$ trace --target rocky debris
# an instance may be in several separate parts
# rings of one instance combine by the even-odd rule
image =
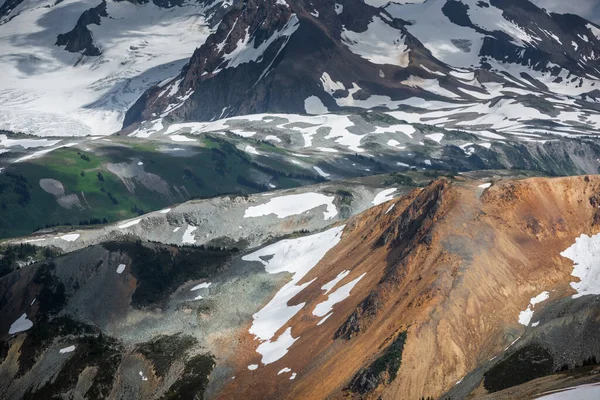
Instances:
[[[451,182],[444,177],[433,182],[423,189],[417,189],[401,200],[402,204],[397,204],[395,208],[403,210],[380,236],[377,242],[377,246],[387,246],[394,255],[390,257],[386,273],[378,284],[360,304],[347,320],[335,333],[334,339],[342,338],[349,340],[368,329],[371,324],[390,298],[390,294],[398,290],[397,286],[402,284],[407,274],[408,266],[418,255],[421,250],[420,246],[427,246],[431,244],[431,230],[433,225],[439,218],[443,218],[443,208],[449,203],[451,196],[450,192]]]

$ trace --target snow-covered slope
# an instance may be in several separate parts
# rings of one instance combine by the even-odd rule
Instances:
[[[216,9],[206,2],[185,2],[179,7],[164,8],[151,3],[138,3],[126,1],[70,0],[59,2],[52,0],[25,0],[0,19],[0,69],[3,75],[0,84],[0,128],[45,136],[50,135],[57,136],[99,134],[110,134],[120,129],[125,111],[147,88],[177,74],[193,52],[208,36],[210,29],[207,23],[207,11]],[[89,17],[89,10],[103,6],[106,13],[100,12],[101,16]]]
[[[478,130],[501,129],[532,134],[540,130],[585,135],[598,129],[597,83],[600,76],[600,27],[575,15],[549,14],[527,1],[503,0],[435,0],[392,3],[356,0],[323,1],[287,0],[141,2],[85,0],[74,1],[12,0],[0,7],[0,66],[4,75],[0,83],[0,128],[46,136],[108,134],[141,121],[152,121],[167,126],[174,121],[211,121],[227,117],[268,112],[306,114],[354,112],[370,109],[392,112],[406,120],[450,128]]]
[[[598,129],[597,92],[600,45],[597,25],[573,15],[549,14],[527,1],[430,0],[426,2],[390,3],[379,9],[356,0],[315,4],[296,0],[286,2],[240,2],[225,18],[219,28],[195,54],[177,79],[166,89],[156,87],[147,92],[128,113],[124,125],[167,115],[173,120],[210,121],[230,116],[267,112],[320,114],[351,110],[377,109],[395,112],[409,120],[455,128],[520,130],[525,134],[539,129],[582,134]]]

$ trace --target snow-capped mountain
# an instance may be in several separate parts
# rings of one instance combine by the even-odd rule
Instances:
[[[546,130],[585,135],[599,128],[597,85],[599,77],[600,27],[576,15],[550,14],[525,0],[434,0],[391,3],[376,7],[380,2],[356,0],[176,1],[141,2],[80,0],[64,1],[25,0],[5,2],[0,9],[0,66],[4,75],[0,83],[0,128],[39,135],[68,135],[109,134],[142,121],[210,121],[227,117],[267,112],[307,114],[350,112],[371,109],[394,113],[403,120],[452,128],[514,130],[529,134]]]
[[[600,29],[592,23],[574,15],[549,14],[526,1],[430,0],[419,4],[390,4],[382,8],[375,8],[358,0],[310,2],[309,1],[237,2],[218,27],[195,53],[179,75],[166,84],[150,89],[128,112],[123,125],[166,117],[170,120],[204,121],[233,116],[265,112],[318,114],[375,109],[394,112],[403,119],[451,127],[536,130],[552,127],[561,130],[561,122],[574,122],[564,130],[579,133],[596,129],[599,122],[596,104]]]

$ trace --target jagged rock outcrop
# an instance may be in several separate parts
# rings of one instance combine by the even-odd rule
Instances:
[[[91,31],[86,27],[92,24],[101,25],[101,17],[108,17],[106,9],[107,5],[105,0],[103,0],[98,6],[88,9],[81,15],[73,29],[66,33],[58,35],[56,43],[57,46],[65,46],[65,50],[75,53],[81,52],[84,56],[100,56],[101,50],[95,45]]]

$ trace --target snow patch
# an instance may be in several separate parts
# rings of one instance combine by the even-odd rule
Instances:
[[[200,289],[204,289],[209,287],[211,286],[211,282],[205,282],[198,285],[197,285],[190,289],[190,291],[195,291]]]
[[[260,155],[260,153],[253,147],[249,145],[247,145],[244,150],[248,153],[251,154],[256,155]]]
[[[396,65],[405,68],[409,66],[409,47],[405,44],[404,35],[401,31],[390,26],[377,16],[374,16],[372,20],[367,27],[366,31],[359,33],[344,29],[341,34],[342,42],[354,53],[375,64],[387,64]]]
[[[24,313],[10,326],[9,331],[9,335],[25,331],[29,329],[33,326],[33,322],[27,319],[27,317],[26,313]]]
[[[321,289],[325,291],[324,295],[325,294],[326,294],[330,291],[342,280],[350,273],[349,269],[344,271],[340,272],[336,277],[321,287]]]
[[[326,300],[316,305],[313,311],[313,315],[317,316],[322,317],[326,315],[332,311],[334,305],[339,303],[349,297],[351,291],[355,286],[367,273],[363,273],[362,275],[350,282],[342,286],[330,294]]]
[[[118,274],[122,274],[124,271],[126,267],[126,265],[124,264],[119,264],[116,270],[116,271]]]
[[[120,225],[118,227],[119,229],[123,229],[128,228],[135,225],[139,224],[141,222],[142,218],[138,218]]]
[[[586,384],[568,388],[555,391],[549,394],[537,398],[537,400],[575,400],[596,399],[600,398],[600,383],[594,383],[592,384]]]
[[[262,355],[265,364],[275,361],[287,353],[287,350],[295,340],[291,334],[291,328],[287,329],[278,339],[274,337],[277,332],[304,307],[305,303],[288,306],[288,302],[315,280],[300,284],[299,283],[321,260],[330,250],[340,242],[344,226],[339,226],[320,233],[299,238],[282,240],[243,257],[241,260],[259,262],[263,264],[267,273],[274,274],[284,272],[292,273],[291,281],[284,285],[264,307],[253,315],[253,322],[249,332],[262,342],[256,350]]]
[[[197,230],[197,227],[189,225],[186,229],[183,235],[182,240],[182,244],[195,244],[196,242],[195,237],[193,233]]]
[[[59,350],[59,353],[62,354],[73,352],[75,349],[76,348],[75,345],[71,345],[71,346],[66,347]]]
[[[310,192],[306,193],[271,198],[267,203],[261,205],[250,207],[245,211],[244,218],[260,217],[267,215],[274,214],[280,219],[288,217],[292,215],[298,215],[315,208],[324,205],[326,206],[326,210],[323,214],[325,221],[334,218],[338,213],[334,204],[335,196],[326,196],[322,194]]]
[[[320,168],[316,166],[313,166],[313,169],[321,176],[325,178],[327,178],[331,175],[330,174],[325,172]]]
[[[573,261],[574,267],[573,271],[571,275],[580,279],[580,282],[571,282],[571,287],[578,292],[572,298],[577,298],[586,295],[596,295],[600,294],[600,263],[597,262],[600,258],[600,234],[595,235],[590,237],[584,234],[576,239],[575,243],[560,254],[564,257]]]
[[[68,242],[72,242],[78,239],[81,236],[78,234],[67,234],[59,237],[59,238]]]
[[[549,292],[545,291],[536,296],[530,299],[530,303],[525,311],[520,312],[519,317],[519,323],[523,325],[528,326],[533,316],[534,312],[532,309],[535,305],[544,301],[549,298]]]
[[[316,115],[325,114],[329,112],[327,108],[318,97],[313,95],[307,98],[304,103],[306,114]]]
[[[394,198],[393,193],[397,191],[397,189],[395,188],[389,188],[391,189],[386,189],[381,191],[377,193],[372,203],[375,206],[386,202]]]

